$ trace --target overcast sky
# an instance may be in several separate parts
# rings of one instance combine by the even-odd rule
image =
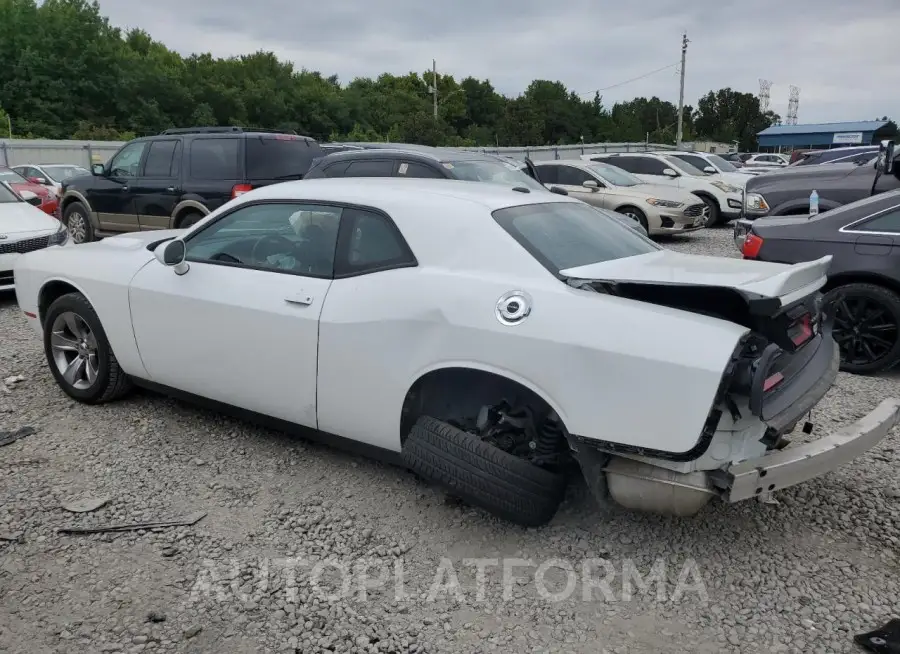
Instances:
[[[587,97],[600,88],[606,105],[637,96],[656,96],[678,103],[678,71],[675,66],[627,84],[618,84],[679,61],[681,32],[688,32],[685,102],[693,106],[706,91],[727,87],[758,94],[760,77],[773,81],[770,108],[785,116],[790,84],[800,87],[799,123],[868,120],[885,115],[900,119],[900,0],[633,0],[626,2],[603,0],[452,0],[338,0],[315,2],[308,0],[168,0],[100,0],[101,11],[118,27],[140,27],[180,53],[208,52],[221,57],[268,49],[301,67],[337,75],[344,84],[359,76],[423,71],[436,59],[439,72],[488,79],[505,95],[516,96],[535,78],[558,80]]]

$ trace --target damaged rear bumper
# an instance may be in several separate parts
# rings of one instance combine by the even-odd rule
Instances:
[[[900,399],[888,398],[860,420],[830,435],[808,443],[770,452],[760,458],[744,461],[730,467],[726,473],[727,490],[722,497],[729,502],[735,502],[756,497],[762,494],[799,484],[829,472],[849,462],[879,443],[900,420]]]

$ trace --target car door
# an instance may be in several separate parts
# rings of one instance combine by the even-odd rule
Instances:
[[[867,261],[863,268],[880,274],[891,273],[894,278],[898,276],[896,271],[900,269],[900,205],[881,210],[875,214],[845,227],[842,231],[851,234],[855,237],[854,248],[855,254],[866,257]]]
[[[261,201],[241,205],[185,236],[188,271],[180,275],[154,261],[143,268],[130,283],[130,298],[134,335],[144,365],[153,382],[234,406],[309,427],[316,428],[316,379],[319,318],[332,282],[335,247],[343,208],[306,202]]]
[[[395,387],[386,377],[404,368],[394,359],[405,355],[385,345],[395,343],[398,330],[408,330],[408,347],[419,347],[430,338],[429,325],[441,317],[416,313],[418,305],[406,294],[416,288],[417,260],[392,219],[386,213],[362,207],[344,209],[335,263],[335,274],[320,319],[317,399],[319,429],[356,441],[396,451],[400,449],[399,408],[393,404]],[[398,313],[397,301],[409,309]]]
[[[151,141],[140,175],[131,183],[140,230],[166,229],[170,227],[171,219],[180,194],[181,143],[180,139],[162,139]]]
[[[96,179],[94,185],[86,194],[92,209],[96,212],[100,230],[105,231],[121,232],[138,231],[139,225],[131,184],[136,180],[149,141],[133,141],[125,146],[116,153],[105,168],[104,174]]]
[[[561,164],[555,166],[557,173],[557,180],[555,184],[568,192],[570,196],[592,205],[600,207],[606,207],[605,196],[605,185],[590,174],[574,166]],[[598,186],[592,189],[584,186],[585,181],[594,181]]]

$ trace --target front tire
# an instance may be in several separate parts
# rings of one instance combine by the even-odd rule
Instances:
[[[718,224],[720,219],[720,209],[716,200],[710,197],[702,195],[697,195],[706,205],[709,210],[709,212],[705,227],[708,228],[712,227]]]
[[[74,243],[79,244],[94,241],[95,237],[93,226],[90,220],[89,213],[85,206],[80,202],[73,202],[65,208],[63,215],[63,221]]]
[[[563,498],[566,486],[566,477],[542,468],[495,447],[472,434],[429,416],[423,416],[416,422],[404,444],[402,455],[404,463],[416,474],[447,489],[450,493],[470,504],[482,508],[499,517],[524,526],[541,526],[553,518]]]
[[[649,235],[649,228],[647,218],[643,211],[633,206],[625,206],[616,210],[620,213],[639,223]]]
[[[201,220],[206,216],[198,212],[191,212],[182,217],[178,224],[178,228],[184,229],[188,228],[192,226]]]
[[[52,374],[65,393],[78,401],[90,404],[108,402],[124,396],[132,387],[131,382],[118,364],[96,312],[84,296],[79,293],[70,293],[55,300],[48,309],[43,321],[45,354]]]
[[[891,369],[900,362],[900,297],[896,292],[881,286],[865,283],[851,283],[834,288],[825,295],[826,304],[831,303],[834,308],[834,337],[840,349],[841,357],[841,370],[857,374],[871,374]]]

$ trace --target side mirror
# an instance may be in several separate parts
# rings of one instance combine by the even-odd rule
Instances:
[[[708,165],[703,168],[704,173],[705,172],[711,174],[715,174],[718,172],[713,166],[709,165]]]
[[[96,176],[104,176],[106,172],[104,164],[93,164],[91,168],[92,174]]]
[[[597,192],[599,189],[599,183],[595,180],[585,180],[582,184],[582,186],[589,189],[593,192]]]
[[[678,173],[674,170],[670,168],[665,168],[662,172],[664,176],[671,177],[669,178],[674,178],[678,177]]]
[[[880,144],[878,158],[876,164],[876,168],[883,174],[891,174],[894,170],[895,141],[891,140],[883,140]]]
[[[179,239],[175,239],[163,243],[156,247],[154,254],[157,260],[165,266],[172,267],[175,273],[179,275],[183,275],[189,271],[189,264],[185,261],[186,251],[185,242]]]

